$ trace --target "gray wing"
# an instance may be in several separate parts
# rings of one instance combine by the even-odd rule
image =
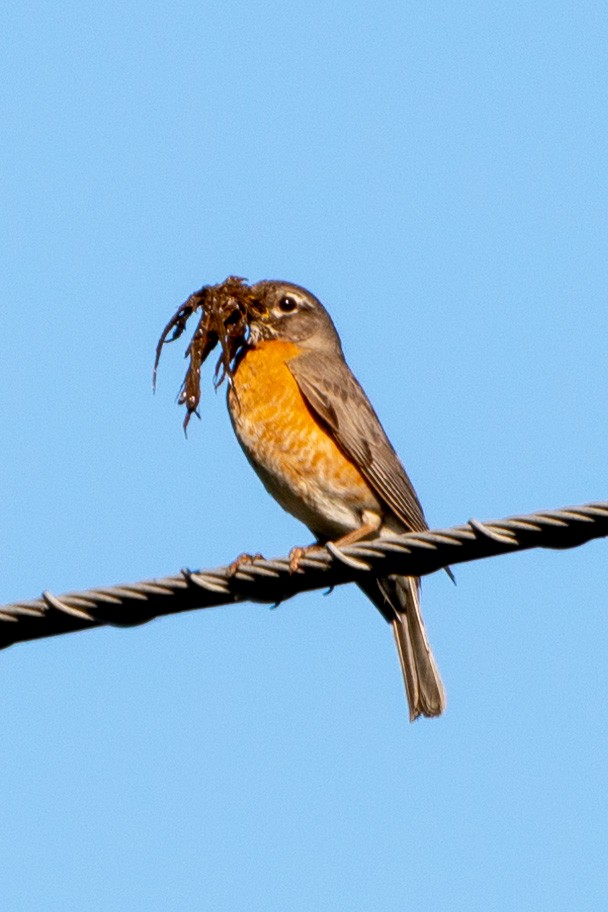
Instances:
[[[288,362],[288,367],[310,408],[324,422],[338,446],[351,461],[356,464],[364,478],[376,494],[404,525],[408,531],[423,531],[428,529],[421,506],[414,489],[373,408],[362,388],[346,364],[341,359],[321,353],[310,352],[295,357]]]

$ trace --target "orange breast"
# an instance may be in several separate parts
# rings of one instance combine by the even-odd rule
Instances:
[[[318,535],[334,537],[361,526],[361,511],[379,509],[378,501],[356,467],[351,464],[325,429],[319,424],[306,404],[286,363],[299,354],[297,344],[275,340],[261,343],[246,353],[236,371],[228,397],[229,409],[236,434],[248,458],[267,488],[283,507],[304,522]]]

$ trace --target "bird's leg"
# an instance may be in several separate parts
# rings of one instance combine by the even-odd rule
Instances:
[[[333,542],[334,546],[341,547],[355,543],[369,536],[378,532],[382,523],[382,517],[378,514],[365,510],[362,516],[363,521],[362,525],[341,537]]]
[[[378,532],[379,529],[382,524],[382,518],[379,514],[368,511],[364,511],[362,517],[363,521],[362,525],[341,537],[333,542],[335,546],[340,547],[355,543]],[[289,564],[290,572],[293,573],[299,569],[301,559],[308,554],[318,552],[324,548],[323,544],[316,543],[306,547],[296,547],[292,548],[289,554]]]

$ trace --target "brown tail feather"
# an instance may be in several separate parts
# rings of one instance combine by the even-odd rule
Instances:
[[[441,715],[446,703],[444,688],[426,634],[419,605],[418,581],[410,577],[388,577],[371,582],[361,587],[392,625],[404,678],[411,722],[421,715],[431,717]]]

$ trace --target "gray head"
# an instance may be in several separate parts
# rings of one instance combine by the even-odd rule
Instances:
[[[250,320],[251,337],[253,342],[263,339],[277,339],[297,343],[302,349],[327,352],[342,352],[340,340],[331,318],[319,300],[311,293],[302,287],[291,283],[271,280],[259,282],[250,288],[261,314]]]

